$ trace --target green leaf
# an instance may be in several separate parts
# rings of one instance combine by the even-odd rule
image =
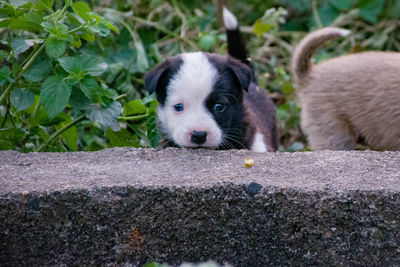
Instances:
[[[51,34],[51,37],[55,37],[59,40],[62,40],[72,42],[73,40],[73,36],[72,34],[68,34],[69,29],[67,25],[63,24],[58,22],[54,24],[47,21],[44,22],[40,24],[45,30]]]
[[[40,0],[36,5],[39,10],[48,10],[52,11],[53,1],[54,0]]]
[[[87,116],[91,121],[99,123],[105,127],[106,128],[110,127],[113,131],[118,131],[120,130],[120,126],[118,120],[118,116],[122,113],[123,109],[121,104],[119,102],[115,101],[108,107],[103,107],[97,104],[93,104],[89,110],[86,113]]]
[[[400,17],[400,1],[395,1],[394,6],[394,15],[396,19],[399,19]]]
[[[321,20],[321,23],[325,26],[331,25],[333,21],[338,17],[340,13],[337,9],[330,5],[326,5],[324,6],[320,6],[322,7],[318,8],[318,13]],[[314,18],[315,17],[311,18],[314,19]]]
[[[68,31],[68,26],[59,22],[56,22],[56,24],[51,23],[47,21],[46,21],[41,24],[41,25],[45,30],[57,36],[60,34],[64,33]]]
[[[7,26],[11,23],[12,19],[6,18],[0,18],[0,28],[9,27]]]
[[[113,131],[110,129],[106,130],[106,135],[110,142],[112,148],[113,147],[139,147],[140,141],[137,135],[132,134],[127,130],[123,128],[122,128],[118,131]]]
[[[43,19],[44,13],[42,12],[38,12],[36,13],[26,13],[21,16],[20,16],[15,19],[9,24],[9,28],[11,29],[18,30],[24,30],[32,32],[40,31],[42,28],[41,23]]]
[[[58,113],[62,112],[68,103],[71,93],[71,88],[65,82],[62,77],[58,76],[52,76],[47,78],[43,84],[40,90],[40,100],[50,119],[54,118]]]
[[[351,9],[353,4],[353,1],[351,0],[330,0],[329,2],[335,7],[340,10],[344,10],[346,11]]]
[[[91,42],[95,41],[95,35],[92,33],[86,33],[82,34],[79,34],[79,38],[80,37],[85,40],[89,42]]]
[[[27,43],[26,45],[25,39],[21,38],[15,38],[11,43],[11,47],[13,48],[15,57],[29,49],[30,47]]]
[[[63,139],[66,146],[72,151],[77,151],[78,133],[76,126],[72,126],[61,134],[62,138]],[[62,113],[61,115],[65,119],[57,125],[55,126],[56,130],[59,130],[72,121],[72,118],[67,114]]]
[[[66,49],[66,42],[63,40],[58,40],[58,39],[54,37],[51,37],[47,39],[45,46],[46,52],[49,56],[50,57],[55,58],[59,57],[63,55]]]
[[[75,48],[80,48],[82,46],[82,42],[80,38],[78,37],[80,36],[75,35],[73,36],[74,38],[73,42],[71,42],[71,45],[77,47]]]
[[[79,81],[85,77],[85,75],[89,74],[93,76],[97,76],[103,73],[107,68],[107,64],[103,62],[101,58],[93,56],[82,56],[78,55],[73,57],[67,57],[59,58],[58,61],[63,69],[69,73],[75,80]]]
[[[39,61],[34,64],[30,69],[29,71],[24,74],[25,79],[32,82],[37,82],[42,80],[46,78],[51,72],[52,71],[51,66],[51,61],[46,59],[46,60]]]
[[[305,145],[303,143],[297,142],[293,142],[289,147],[287,150],[287,151],[292,152],[301,151],[305,149]]]
[[[1,61],[7,58],[8,54],[8,52],[7,54],[4,50],[0,50],[0,61]]]
[[[114,32],[119,34],[119,30],[114,26],[116,25],[114,25],[110,22],[106,22],[106,24],[105,24],[110,30],[114,31]]]
[[[35,99],[34,95],[30,90],[23,88],[16,88],[12,93],[10,97],[11,104],[15,107],[17,111],[20,111],[28,108],[34,103],[34,99]]]
[[[106,63],[105,64],[101,58],[93,56],[83,56],[82,58],[83,62],[83,66],[86,71],[91,75],[94,76],[98,76],[105,72],[107,68],[108,65]]]
[[[279,121],[283,121],[287,119],[288,115],[288,112],[286,106],[280,106],[277,110],[277,118]]]
[[[360,10],[360,16],[369,22],[374,23],[378,22],[377,21],[377,16],[381,13],[386,2],[386,0],[360,0],[359,4]]]
[[[82,18],[75,13],[73,12],[67,12],[66,14],[68,18],[69,22],[69,24],[77,26],[78,25],[84,24],[85,22]]]
[[[148,70],[149,66],[148,60],[147,59],[146,52],[143,45],[142,41],[139,39],[135,41],[134,46],[135,44],[137,58],[136,59],[136,66],[140,72],[145,72]]]
[[[85,76],[83,80],[81,80],[79,84],[80,88],[87,98],[93,101],[93,102],[97,102],[100,95],[100,88],[97,81],[92,77],[88,75],[86,76]]]
[[[147,108],[144,104],[143,105],[141,100],[134,100],[127,103],[124,106],[124,116],[127,116],[137,114],[143,114],[147,112]]]
[[[261,19],[260,19],[254,24],[253,28],[253,32],[257,35],[261,35],[268,32],[272,29],[273,25],[274,24],[268,24],[262,23]]]
[[[201,48],[208,51],[216,44],[216,40],[215,36],[206,34],[200,39],[199,44]]]
[[[68,148],[72,151],[77,151],[78,133],[76,126],[72,126],[61,134],[64,141]],[[60,125],[64,126],[64,122]],[[56,125],[56,129],[58,128]]]
[[[156,112],[157,106],[158,106],[156,101],[152,101],[148,112],[149,114],[146,119],[147,131],[147,135],[151,143],[151,146],[154,147],[158,146],[160,138],[158,133],[157,124]]]
[[[3,145],[7,147],[8,146],[15,147],[15,144],[19,144],[23,140],[26,135],[26,131],[25,133],[24,129],[18,128],[10,128],[8,129],[0,129],[0,140],[8,140],[9,142],[0,144],[3,146]]]
[[[74,57],[63,57],[58,59],[58,61],[63,69],[70,74],[70,76],[75,82],[79,82],[80,80],[84,78],[87,73],[83,66],[83,60],[81,56],[76,56]]]
[[[72,108],[76,110],[86,110],[90,108],[90,104],[92,103],[77,86],[73,86],[70,99],[69,102]]]
[[[14,63],[11,68],[11,72],[15,75],[19,75],[17,74],[20,73],[22,69],[22,68],[19,64],[15,63]]]
[[[118,95],[118,93],[113,89],[109,88],[103,84],[102,83],[101,92],[102,97],[107,97],[105,98],[113,99],[117,97]]]
[[[55,26],[54,25],[54,24],[49,21],[45,21],[41,23],[41,25],[46,32],[47,30],[47,32],[51,33],[51,32]]]
[[[90,13],[90,9],[88,5],[85,2],[80,1],[73,3],[71,6],[74,12],[80,16],[84,21],[89,22],[93,19],[93,17]]]
[[[47,127],[51,126],[55,126],[60,123],[66,119],[64,115],[66,113],[59,112],[54,118],[50,118],[47,113],[43,105],[39,105],[38,108],[38,109],[35,114],[36,125],[44,126]]]
[[[267,9],[262,17],[256,21],[256,22],[253,26],[253,31],[259,36],[267,32],[271,32],[271,31],[275,32],[277,31],[279,27],[279,23],[284,23],[285,21],[285,16],[287,15],[287,11],[283,8],[282,9],[281,7],[277,9],[273,8]]]
[[[19,7],[24,5],[28,3],[32,3],[36,1],[33,0],[10,0],[10,4],[15,7]]]
[[[12,82],[13,80],[10,76],[10,70],[7,66],[3,66],[0,70],[0,86],[1,86],[8,82]]]
[[[291,82],[284,82],[281,86],[281,90],[284,95],[288,95],[292,94],[294,90],[293,86]]]
[[[311,10],[312,7],[311,2],[313,1],[307,0],[285,0],[284,2],[288,3],[289,6],[294,9],[298,12],[301,13]]]
[[[0,150],[16,150],[16,146],[11,142],[6,140],[1,140],[0,138]]]
[[[86,27],[90,30],[95,33],[98,33],[99,35],[104,37],[105,36],[109,35],[110,31],[110,30],[106,25],[98,23],[94,24],[88,25]]]

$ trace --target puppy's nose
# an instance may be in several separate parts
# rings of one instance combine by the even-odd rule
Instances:
[[[206,142],[207,138],[207,132],[205,131],[195,131],[195,129],[192,133],[191,138],[191,142],[196,144],[200,145]]]

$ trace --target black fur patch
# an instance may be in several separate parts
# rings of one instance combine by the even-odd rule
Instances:
[[[210,113],[211,113],[223,132],[223,141],[219,149],[224,149],[235,148],[239,149],[244,147],[242,143],[244,132],[244,125],[243,120],[244,118],[242,101],[243,93],[241,88],[232,72],[225,70],[219,73],[219,77],[214,86],[213,90],[206,100],[205,104]],[[216,110],[215,105],[223,105],[223,112]]]
[[[179,55],[174,57],[169,58],[165,61],[147,73],[144,78],[145,86],[146,90],[150,93],[156,92],[157,98],[160,105],[164,105],[167,95],[167,87],[171,78],[178,72],[183,62],[182,58]]]
[[[206,100],[206,107],[213,116],[223,132],[223,141],[219,148],[220,149],[240,149],[245,148],[244,140],[245,130],[243,102],[243,92],[247,91],[252,77],[251,69],[246,65],[239,61],[226,56],[211,54],[206,54],[209,61],[218,71],[218,79],[214,85],[213,90]],[[222,113],[216,110],[215,109],[215,104],[221,104],[225,107]]]

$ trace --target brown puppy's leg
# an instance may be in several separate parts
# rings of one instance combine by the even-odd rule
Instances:
[[[301,116],[301,123],[302,127],[305,131],[305,133],[308,137],[308,141],[312,150],[352,150],[356,148],[357,136],[345,119],[331,116],[325,116],[318,111],[311,112],[306,107],[302,109]]]

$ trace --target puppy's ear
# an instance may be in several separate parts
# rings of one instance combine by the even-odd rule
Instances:
[[[253,77],[252,71],[250,67],[245,64],[235,60],[231,60],[227,67],[234,75],[241,88],[246,91],[248,91],[248,88]]]
[[[144,80],[145,89],[151,94],[151,93],[156,92],[157,98],[157,99],[162,105],[164,103],[166,96],[166,88],[168,84],[168,62],[166,61],[151,70],[145,75]]]
[[[162,106],[165,101],[167,93],[167,88],[169,81],[173,75],[177,72],[182,61],[179,57],[175,57],[168,59],[156,67],[151,70],[145,75],[144,79],[144,83],[146,90],[150,93],[156,92],[157,99]]]

